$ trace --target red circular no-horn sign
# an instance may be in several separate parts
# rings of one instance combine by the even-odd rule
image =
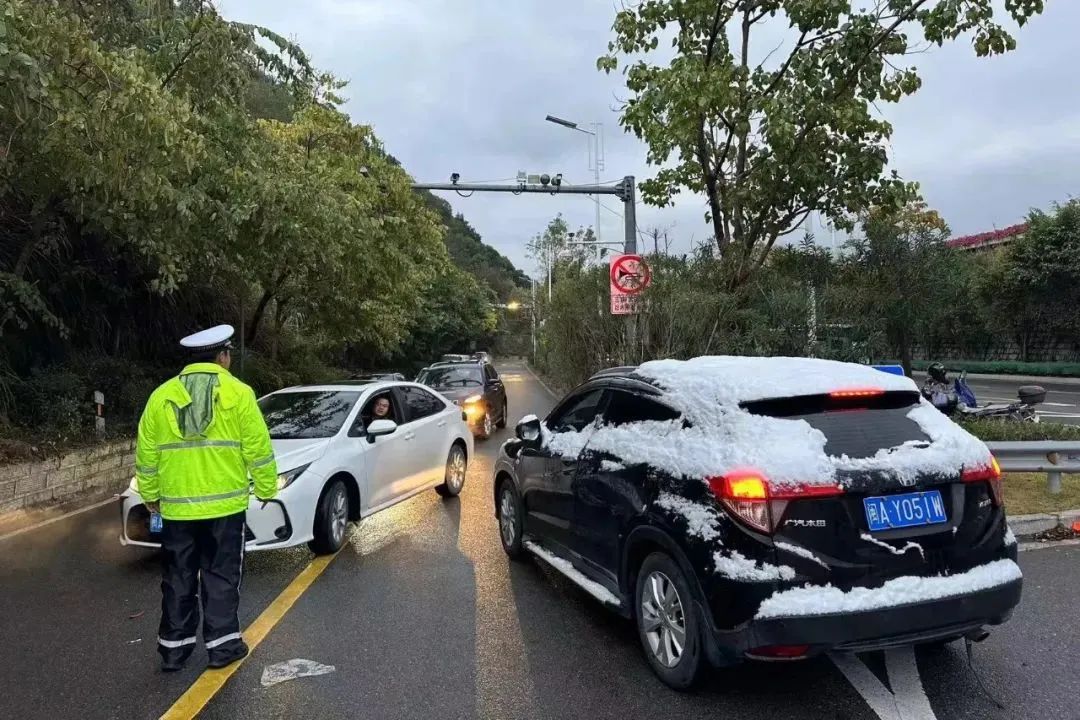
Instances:
[[[639,255],[627,254],[614,259],[610,268],[610,279],[612,287],[625,294],[636,294],[648,287],[651,281],[651,271],[648,265]]]

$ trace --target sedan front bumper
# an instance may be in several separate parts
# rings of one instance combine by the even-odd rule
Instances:
[[[263,550],[292,546],[293,529],[286,506],[281,500],[270,500],[265,503],[251,496],[246,514],[245,525],[246,550]],[[156,548],[160,547],[160,535],[150,531],[150,514],[137,492],[128,489],[123,495],[120,541],[122,545]]]

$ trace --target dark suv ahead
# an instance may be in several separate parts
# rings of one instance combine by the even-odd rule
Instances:
[[[999,468],[985,447],[923,402],[910,379],[881,376],[877,387],[870,368],[850,365],[855,385],[828,381],[844,375],[846,364],[811,360],[742,359],[693,367],[674,381],[643,366],[603,371],[567,395],[543,422],[530,415],[516,426],[517,439],[506,442],[494,469],[494,499],[503,548],[512,559],[529,552],[545,560],[598,599],[636,622],[643,649],[657,676],[675,689],[691,686],[705,659],[722,666],[748,659],[796,660],[834,649],[864,651],[902,645],[943,643],[963,637],[982,640],[987,626],[1005,622],[1020,599],[1022,585],[1014,538],[1006,525]],[[800,387],[799,376],[810,378],[806,394],[774,396],[775,388]],[[725,384],[728,365],[737,374]],[[818,452],[799,456],[802,446]],[[760,468],[743,464],[756,457]]]
[[[505,387],[493,365],[474,360],[439,362],[423,369],[416,381],[431,387],[462,408],[474,435],[482,440],[490,437],[496,427],[503,428],[507,425],[507,401]]]

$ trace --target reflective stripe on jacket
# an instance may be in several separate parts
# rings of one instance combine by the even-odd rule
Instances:
[[[250,477],[257,497],[264,500],[273,498],[277,491],[277,469],[268,431],[252,389],[215,363],[194,363],[184,368],[180,375],[161,385],[151,395],[139,423],[136,457],[136,476],[140,494],[145,502],[160,501],[162,517],[175,520],[211,519],[244,511],[248,508]]]

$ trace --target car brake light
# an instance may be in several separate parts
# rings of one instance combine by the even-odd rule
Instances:
[[[780,519],[787,501],[815,497],[829,497],[843,494],[843,489],[836,485],[816,485],[804,484],[772,486],[762,473],[752,470],[738,470],[719,477],[708,478],[709,487],[722,505],[751,528],[767,533],[772,533]]]
[[[988,482],[991,497],[995,505],[999,507],[1004,505],[1004,497],[1003,482],[999,462],[991,455],[990,464],[973,468],[966,468],[962,471],[961,478],[962,482],[969,483]]]
[[[885,391],[881,388],[851,388],[833,391],[828,394],[830,398],[862,398],[875,397],[883,395]]]

